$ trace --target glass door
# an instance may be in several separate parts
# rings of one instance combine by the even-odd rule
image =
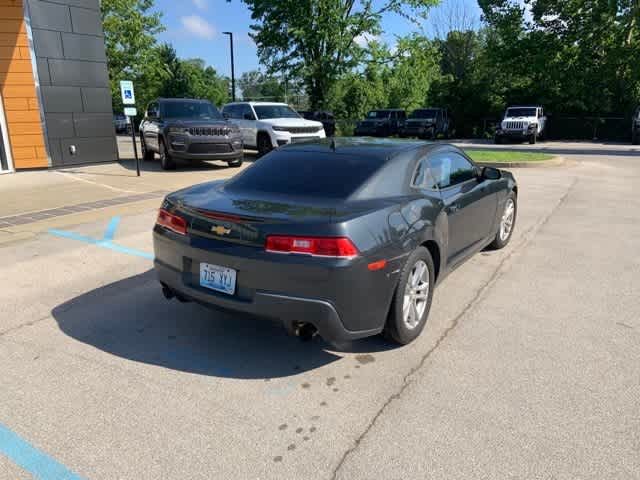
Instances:
[[[0,94],[0,173],[8,172],[13,170],[13,166],[11,161],[10,150],[8,139],[6,117],[5,119],[4,110],[2,97]]]

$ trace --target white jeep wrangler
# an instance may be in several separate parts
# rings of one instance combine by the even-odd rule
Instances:
[[[528,140],[530,144],[535,144],[543,135],[546,124],[546,119],[542,106],[517,106],[515,107],[508,107],[505,113],[504,118],[496,131],[495,138],[495,143],[500,144],[506,139],[511,139]]]

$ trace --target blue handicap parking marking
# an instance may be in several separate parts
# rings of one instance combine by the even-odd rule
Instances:
[[[51,457],[30,444],[4,425],[0,424],[0,455],[3,455],[20,467],[31,474],[35,479],[42,480],[84,480]]]
[[[86,243],[121,253],[150,260],[154,260],[154,255],[150,253],[119,245],[113,242],[117,229],[121,220],[119,216],[116,216],[111,219],[104,234],[102,239],[97,239],[72,232],[63,230],[52,229],[48,230],[48,233],[60,237]]]

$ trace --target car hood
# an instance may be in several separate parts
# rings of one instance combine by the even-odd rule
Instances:
[[[194,127],[208,127],[212,126],[219,127],[232,126],[229,122],[223,119],[205,120],[197,120],[171,119],[169,118],[164,121],[166,125],[189,128]]]
[[[321,122],[299,118],[275,118],[271,119],[263,119],[258,121],[272,126],[285,127],[316,127],[320,128],[323,126]]]

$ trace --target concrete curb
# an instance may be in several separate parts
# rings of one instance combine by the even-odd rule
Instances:
[[[558,167],[564,165],[566,161],[565,157],[560,156],[556,156],[549,160],[542,161],[522,162],[475,162],[481,166],[485,166],[497,168],[539,168]]]

